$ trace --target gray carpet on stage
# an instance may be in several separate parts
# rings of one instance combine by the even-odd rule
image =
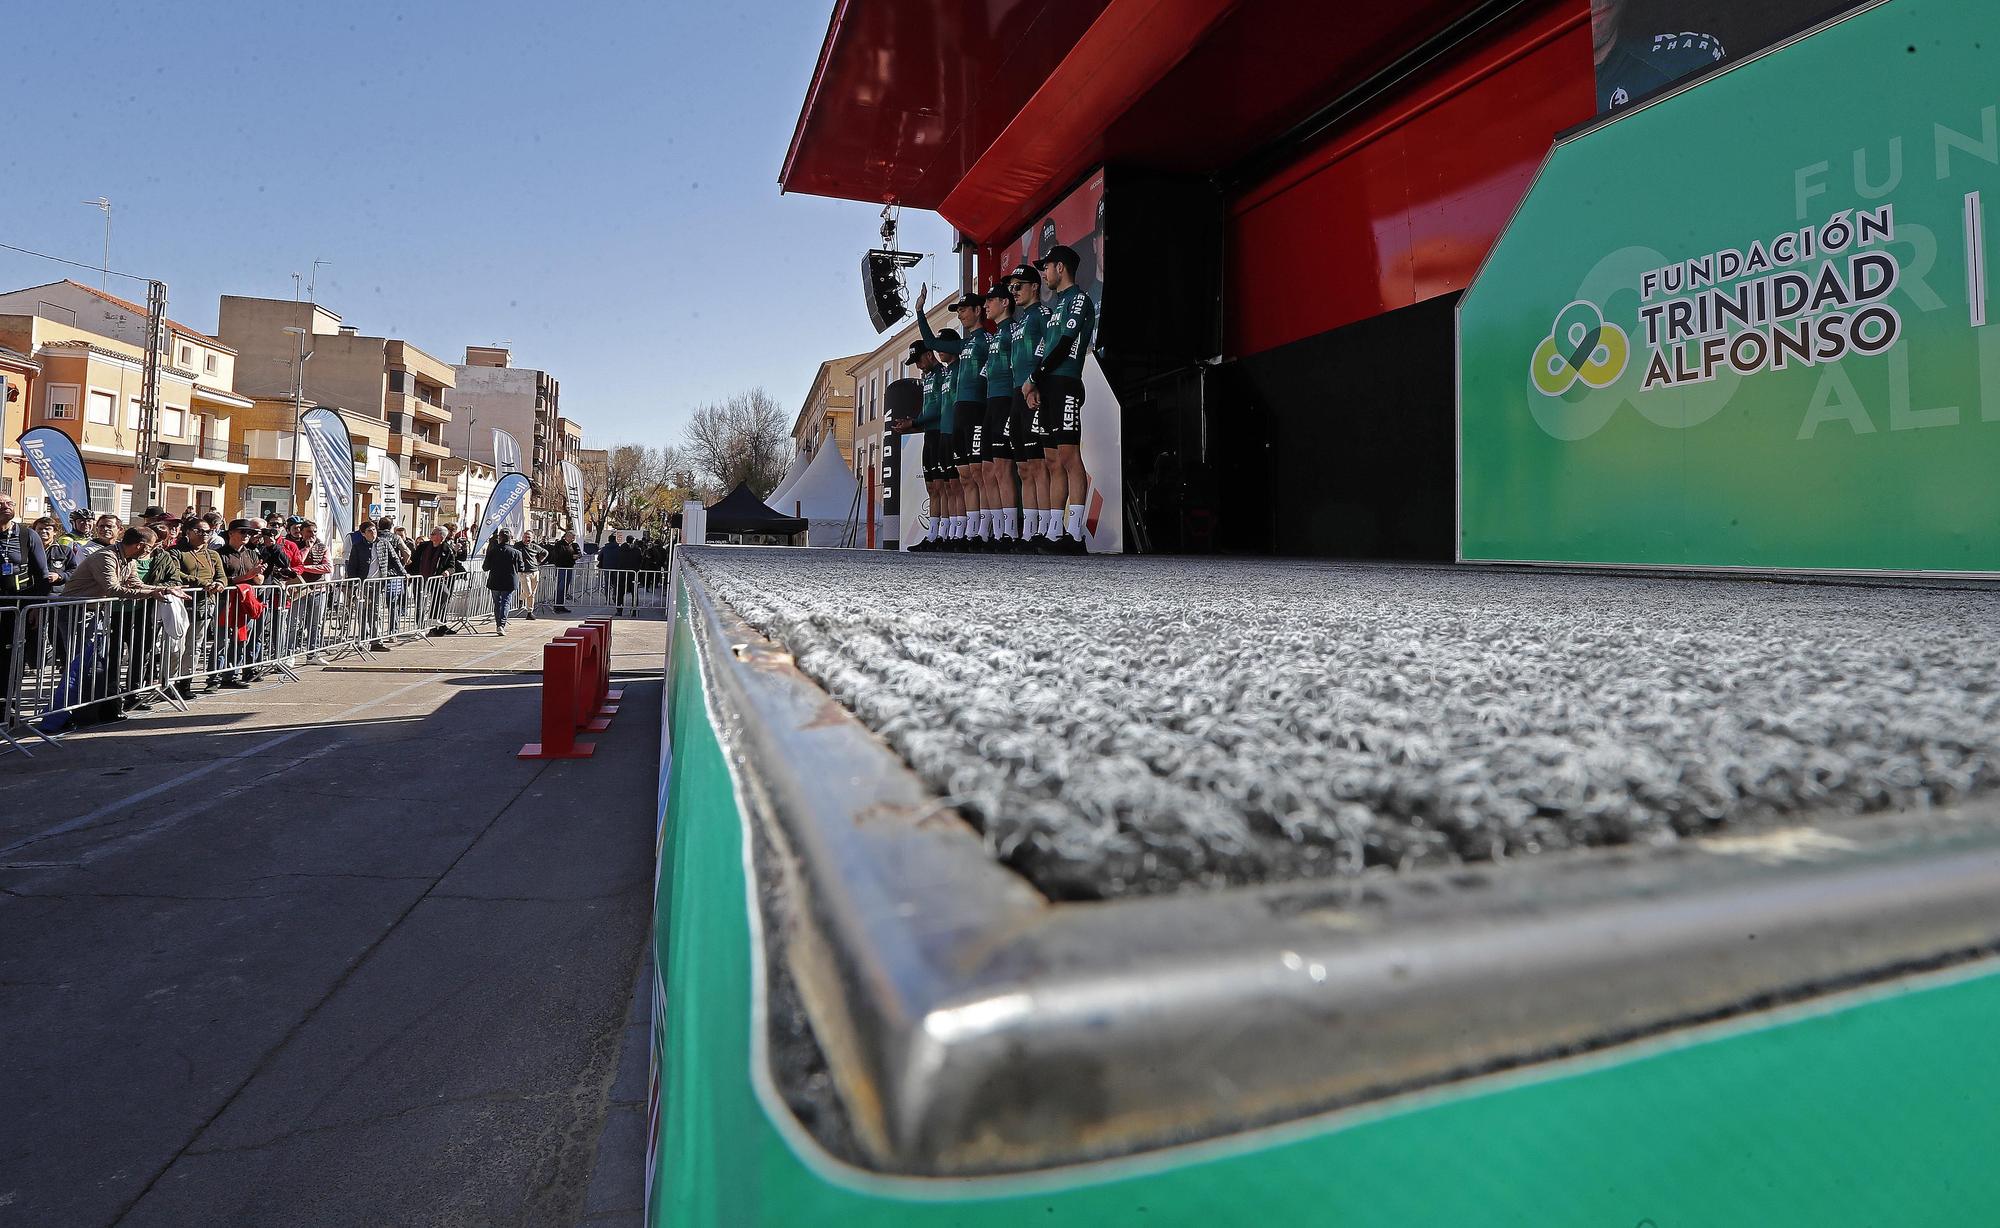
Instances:
[[[689,552],[711,590],[778,643],[981,828],[994,853],[1058,898],[1114,897],[1209,883],[1278,881],[1462,860],[1494,860],[1583,845],[1650,843],[1791,816],[1934,806],[2000,787],[2000,591],[1525,574],[1289,562],[1140,558],[1048,559],[743,548]]]

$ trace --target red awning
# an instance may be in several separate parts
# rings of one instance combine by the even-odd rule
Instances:
[[[935,210],[1095,21],[1106,0],[955,0],[949,5],[917,0],[838,0],[780,177],[783,190]]]
[[[1344,95],[1480,6],[1482,0],[1408,0],[1396,5],[1359,6],[1303,0],[969,0],[942,5],[923,0],[839,0],[781,175],[784,190],[936,210],[982,245],[1007,237],[1095,165],[1119,161],[1161,170],[1206,173],[1229,166],[1327,102]]]

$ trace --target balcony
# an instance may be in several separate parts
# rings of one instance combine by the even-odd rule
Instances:
[[[191,442],[163,441],[159,446],[162,463],[205,472],[244,474],[248,472],[248,454],[245,446],[224,440],[205,439]]]
[[[416,477],[404,477],[402,484],[405,490],[416,493],[423,494],[437,495],[446,493],[448,489],[447,485],[442,482]]]
[[[440,404],[427,401],[408,393],[389,393],[386,399],[385,408],[388,413],[404,413],[420,419],[448,424],[452,419],[452,413]]]
[[[395,455],[429,457],[442,459],[450,456],[450,449],[445,445],[436,443],[419,436],[400,433],[391,433],[388,450]]]

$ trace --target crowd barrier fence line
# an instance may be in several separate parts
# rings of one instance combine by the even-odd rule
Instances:
[[[493,622],[494,605],[479,568],[445,575],[340,579],[310,583],[240,585],[213,592],[191,589],[184,600],[0,596],[0,746],[31,754],[30,744],[56,746],[79,721],[137,705],[164,704],[183,712],[195,686],[222,687],[272,676],[296,682],[298,666],[359,656],[444,631],[462,631]],[[627,617],[665,617],[667,594],[666,573],[586,568],[542,568],[521,585],[535,615],[573,604],[578,612]]]

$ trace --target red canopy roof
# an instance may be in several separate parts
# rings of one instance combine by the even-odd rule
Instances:
[[[1481,6],[1479,0],[1409,0],[1393,5],[1326,4],[1323,0],[1061,0],[839,0],[779,181],[789,191],[934,209],[982,244],[1026,225],[1034,211],[1099,163],[1125,161],[1161,169],[1206,172],[1229,165]]]

